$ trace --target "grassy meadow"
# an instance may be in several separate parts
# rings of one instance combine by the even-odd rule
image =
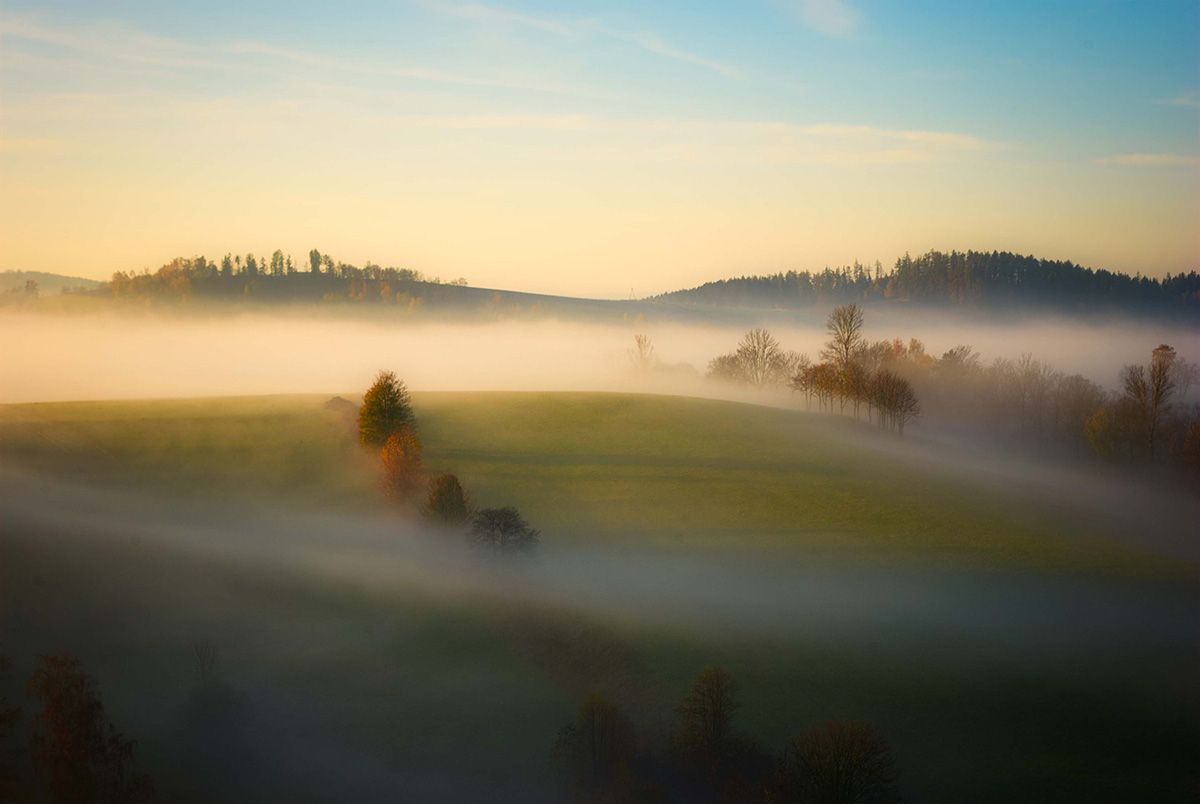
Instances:
[[[641,548],[764,551],[804,548],[834,561],[911,562],[1089,572],[1179,574],[1179,565],[1091,535],[1058,512],[962,477],[872,448],[871,440],[892,440],[861,422],[738,403],[670,396],[568,393],[422,393],[414,399],[428,469],[456,472],[480,506],[514,504],[555,543],[627,544]],[[358,447],[352,423],[321,405],[328,397],[302,395],[173,400],[25,404],[0,406],[0,453],[5,461],[58,477],[160,490],[179,495],[250,500],[345,510],[374,510],[382,505],[373,458]]]
[[[38,651],[70,650],[99,678],[113,721],[139,740],[139,757],[169,800],[389,801],[404,793],[414,800],[542,801],[553,736],[591,689],[607,690],[646,735],[663,735],[691,678],[706,665],[727,666],[744,689],[737,723],[775,752],[798,727],[827,718],[865,718],[877,723],[896,746],[904,792],[914,801],[1186,801],[1197,788],[1195,649],[1179,627],[1196,621],[1195,567],[1119,545],[1053,508],[871,445],[880,435],[849,420],[733,403],[662,396],[550,393],[419,393],[414,401],[428,468],[457,472],[479,505],[515,504],[544,534],[540,553],[510,587],[454,581],[437,593],[386,573],[387,548],[349,527],[330,531],[320,559],[265,562],[205,549],[204,539],[251,539],[223,521],[186,539],[155,541],[153,520],[127,539],[106,527],[62,537],[9,501],[0,546],[0,640],[22,676]],[[141,492],[211,510],[257,511],[280,532],[320,531],[323,516],[388,522],[373,457],[359,449],[351,422],[323,406],[327,395],[15,405],[0,407],[0,464],[5,471]],[[189,721],[190,644],[203,637],[220,644],[222,671],[246,702],[216,733]],[[689,616],[632,616],[586,602],[587,577],[686,563],[679,576],[665,573],[660,598]],[[822,612],[741,608],[736,596],[822,582],[818,567],[830,567],[831,607],[852,607],[861,589],[864,615],[846,627],[821,627]],[[932,593],[953,595],[947,620],[886,614]],[[1121,625],[1127,611],[1147,611],[1165,623],[1159,631]],[[537,595],[556,570],[569,567],[583,579]],[[715,587],[744,590],[719,599],[704,597],[705,580]],[[788,627],[756,621],[766,611]]]

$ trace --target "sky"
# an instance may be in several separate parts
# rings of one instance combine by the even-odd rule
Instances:
[[[379,0],[373,2],[94,0],[7,0],[0,8],[0,268],[106,278],[115,270],[154,269],[177,256],[288,252],[300,263],[311,247],[353,264],[395,265],[480,286],[602,297],[643,296],[728,276],[881,261],[935,249],[1007,250],[1154,277],[1200,267],[1200,8],[1196,0],[1038,0],[910,2],[859,0],[774,0],[634,2]]]

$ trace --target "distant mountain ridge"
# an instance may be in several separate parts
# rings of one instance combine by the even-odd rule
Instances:
[[[1070,262],[1045,260],[1006,252],[929,252],[915,259],[907,254],[886,270],[877,262],[873,268],[856,263],[842,268],[746,276],[709,282],[694,288],[670,292],[651,297],[654,301],[672,304],[788,310],[842,303],[906,303],[932,306],[1000,309],[1021,306],[1075,313],[1111,311],[1174,314],[1200,318],[1200,275],[1195,271],[1168,276],[1161,280],[1081,267]]]

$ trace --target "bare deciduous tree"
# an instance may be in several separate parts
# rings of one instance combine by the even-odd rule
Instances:
[[[520,515],[514,507],[481,509],[472,523],[471,534],[477,545],[499,552],[519,552],[531,550],[537,544],[540,534],[538,530],[531,527]]]
[[[700,768],[713,777],[718,773],[721,765],[729,760],[735,748],[735,737],[732,724],[733,713],[741,706],[738,700],[738,686],[728,671],[719,668],[711,667],[705,669],[695,680],[689,693],[675,710],[677,724],[671,740],[687,764]]]
[[[1147,453],[1151,459],[1155,455],[1160,424],[1170,406],[1170,401],[1176,386],[1173,366],[1175,359],[1175,350],[1164,344],[1153,350],[1149,368],[1141,366],[1126,366],[1121,377],[1124,394],[1131,403],[1139,418]]]
[[[644,372],[650,371],[657,365],[658,361],[653,344],[648,335],[642,334],[634,334],[635,346],[627,351],[627,356],[631,366],[635,371]]]
[[[831,312],[826,325],[829,338],[821,354],[822,358],[832,363],[839,372],[845,372],[854,359],[856,353],[863,343],[862,329],[864,320],[863,310],[856,303],[837,307]]]
[[[631,765],[635,756],[635,740],[633,725],[620,709],[600,693],[592,692],[584,701],[574,722],[560,730],[552,754],[552,759],[555,769],[567,784],[573,794],[587,800],[617,798],[628,801],[628,796],[620,796],[621,788],[631,786],[632,778]]]

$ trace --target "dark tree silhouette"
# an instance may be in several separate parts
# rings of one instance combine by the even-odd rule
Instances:
[[[531,528],[514,507],[481,509],[476,515],[472,523],[471,535],[477,545],[500,552],[528,551],[536,546],[540,533],[537,529]]]
[[[693,683],[692,689],[676,709],[676,726],[672,734],[672,742],[684,763],[714,779],[735,754],[736,742],[732,724],[733,713],[741,706],[738,700],[738,686],[729,673],[722,669],[711,667],[701,672]]]
[[[0,693],[0,801],[16,800],[17,772],[15,756],[17,749],[15,743],[15,730],[22,717],[22,710],[18,707],[12,706],[5,696]],[[11,659],[6,655],[0,653],[0,685],[7,685],[11,678]]]
[[[381,448],[391,435],[406,427],[411,427],[415,421],[409,393],[404,383],[391,371],[380,371],[374,383],[364,396],[358,419],[360,442],[365,446]]]
[[[1137,414],[1144,435],[1146,451],[1150,458],[1154,458],[1162,421],[1170,407],[1170,402],[1176,387],[1174,364],[1176,356],[1173,347],[1163,344],[1153,350],[1149,367],[1137,366],[1126,366],[1122,374],[1122,385],[1124,392]]]
[[[457,477],[452,474],[440,474],[431,481],[428,499],[422,510],[425,516],[436,523],[448,526],[457,526],[465,524],[470,517],[471,509],[468,497]]]
[[[635,742],[633,725],[619,708],[600,693],[594,692],[584,700],[574,723],[560,729],[552,754],[552,763],[556,772],[566,784],[573,800],[598,801],[613,799],[630,800],[633,786],[632,764],[635,757]]]
[[[789,741],[779,765],[779,800],[788,804],[888,804],[900,801],[895,785],[897,774],[890,745],[867,722],[830,722],[811,727]]]
[[[85,673],[78,659],[63,653],[39,655],[36,669],[28,684],[28,695],[43,706],[43,711],[34,715],[31,751],[35,768],[44,780],[50,801],[56,804],[129,804],[151,800],[152,789],[147,778],[133,772],[135,743],[124,738],[108,721],[94,679]]]

